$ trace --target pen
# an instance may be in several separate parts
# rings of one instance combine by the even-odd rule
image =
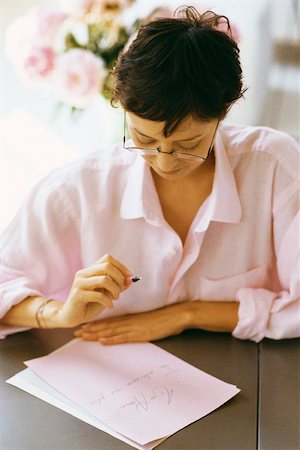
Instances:
[[[134,283],[142,279],[142,277],[134,275],[135,276],[126,277],[125,280],[127,283],[132,282]]]

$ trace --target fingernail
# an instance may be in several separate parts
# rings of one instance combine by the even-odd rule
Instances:
[[[123,281],[125,281],[125,285],[128,285],[132,283],[132,278],[133,277],[129,276],[124,278],[126,279]]]

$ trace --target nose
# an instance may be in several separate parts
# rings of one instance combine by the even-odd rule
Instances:
[[[159,169],[164,172],[171,171],[176,169],[176,160],[172,155],[169,150],[160,150],[164,152],[165,153],[158,153],[156,156],[156,164]]]

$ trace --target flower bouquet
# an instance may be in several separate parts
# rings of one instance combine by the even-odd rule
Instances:
[[[158,16],[172,16],[172,11],[168,8],[157,8],[146,17],[138,16],[133,0],[62,0],[57,8],[41,6],[36,6],[32,8],[24,15],[17,18],[7,29],[5,43],[5,53],[15,66],[19,75],[28,86],[41,86],[53,92],[56,98],[63,104],[69,105],[73,111],[84,109],[88,106],[94,97],[100,94],[109,99],[109,88],[110,72],[114,65],[119,53],[134,36],[139,26],[142,22]]]

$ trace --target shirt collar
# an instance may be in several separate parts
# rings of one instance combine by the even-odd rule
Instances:
[[[158,225],[161,221],[162,213],[157,193],[155,189],[151,173],[150,168],[143,158],[137,155],[135,155],[129,170],[129,174],[122,200],[120,213],[122,218],[127,219],[134,219],[143,217],[151,223]]]
[[[229,161],[228,155],[224,143],[222,135],[222,125],[220,125],[216,135],[214,149],[216,165],[212,191],[205,203],[207,213],[206,222],[212,221],[228,223],[239,223],[242,216],[242,210],[235,179],[232,167]],[[203,226],[199,222],[195,227],[195,231]]]

